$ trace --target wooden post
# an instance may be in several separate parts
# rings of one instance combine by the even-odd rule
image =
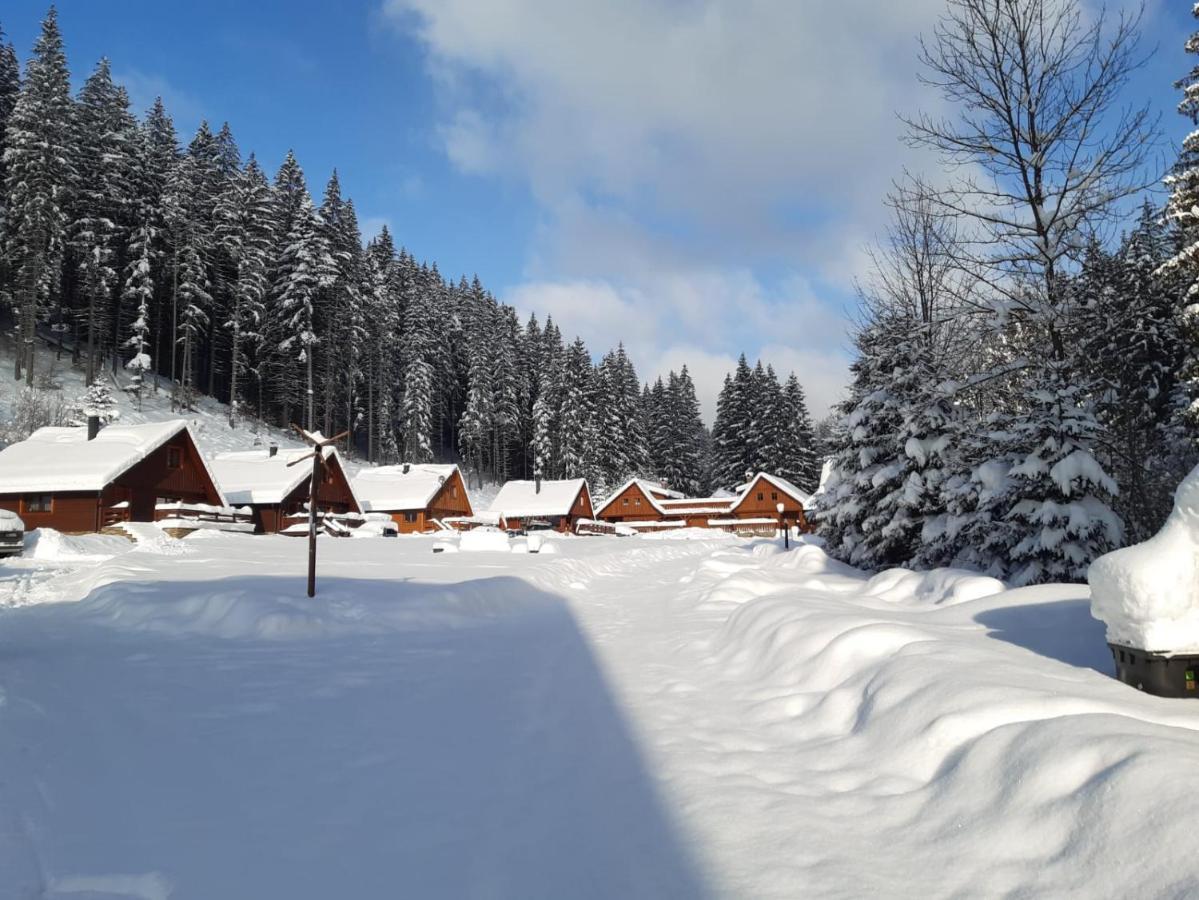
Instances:
[[[310,485],[309,512],[309,544],[307,590],[307,596],[312,599],[315,595],[317,536],[316,514],[317,500],[323,463],[323,448],[318,446],[313,455],[313,468]]]
[[[313,449],[311,455],[313,466],[310,482],[309,507],[309,540],[307,595],[310,599],[315,596],[316,553],[317,543],[317,511],[318,495],[324,467],[324,449],[335,444],[340,440],[348,436],[348,430],[332,438],[327,438],[310,432],[293,424],[293,427]],[[291,466],[307,460],[308,455],[291,461],[286,465]]]

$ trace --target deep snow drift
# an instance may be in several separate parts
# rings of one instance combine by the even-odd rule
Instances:
[[[1199,466],[1176,489],[1173,510],[1159,533],[1147,541],[1106,554],[1093,563],[1088,572],[1094,615],[1106,624],[1108,638],[1111,642],[1163,653],[1199,653]]]
[[[805,543],[786,553],[772,540],[550,537],[536,555],[518,541],[434,554],[447,538],[322,539],[318,598],[303,597],[304,540],[200,533],[179,542],[38,541],[43,557],[0,564],[0,693],[0,896],[116,898],[539,897],[798,897],[1185,896],[1199,892],[1189,804],[1199,791],[1199,705],[1144,696],[1107,676],[1110,658],[1084,586],[1051,586],[1005,592],[997,581],[960,571],[863,575]]]

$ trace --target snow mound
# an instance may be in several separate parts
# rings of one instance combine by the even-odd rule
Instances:
[[[47,562],[74,562],[101,561],[131,550],[131,543],[126,539],[109,535],[66,535],[52,528],[39,528],[27,533],[25,537],[24,558]]]
[[[118,581],[98,586],[72,609],[79,616],[123,631],[144,632],[181,636],[288,641],[461,627],[543,609],[546,604],[532,597],[522,581],[499,578],[449,586],[376,580],[320,578],[316,598],[306,598],[303,578],[268,578],[245,576],[208,581],[186,582]]]
[[[1005,585],[997,579],[966,570],[947,568],[941,568],[925,572],[917,572],[900,568],[882,571],[870,579],[864,589],[864,594],[892,602],[921,606],[933,606],[950,605],[975,600],[1005,591]]]
[[[1174,508],[1159,533],[1145,542],[1108,553],[1095,561],[1087,572],[1092,595],[1092,614],[1106,625],[1108,642],[1128,645],[1159,653],[1199,653],[1199,467],[1195,467],[1175,491]]]
[[[459,541],[459,550],[463,552],[496,552],[509,553],[511,548],[508,535],[502,531],[485,528],[479,528],[461,533]]]

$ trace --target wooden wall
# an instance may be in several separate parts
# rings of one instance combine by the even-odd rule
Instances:
[[[53,494],[51,512],[41,513],[30,512],[26,509],[25,495],[16,494],[0,495],[0,507],[15,513],[23,519],[27,530],[43,527],[53,528],[65,533],[78,534],[98,531],[100,527],[99,508],[99,496],[96,492],[88,493],[73,492]]]
[[[639,485],[633,482],[600,509],[596,518],[615,523],[649,521],[660,521],[663,517],[654,507]]]
[[[804,508],[800,502],[765,479],[757,479],[751,486],[744,499],[736,508],[732,517],[743,519],[762,518],[779,519],[777,506],[780,502],[784,504],[783,520],[806,531],[808,526]]]

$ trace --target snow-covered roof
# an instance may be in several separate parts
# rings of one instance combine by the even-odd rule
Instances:
[[[738,487],[739,496],[733,508],[737,507],[748,498],[750,493],[759,480],[764,480],[779,490],[787,494],[800,503],[806,509],[811,505],[811,496],[792,483],[778,476],[763,472],[758,474],[747,483]]]
[[[367,511],[400,511],[425,509],[443,486],[459,468],[455,465],[413,464],[408,466],[397,465],[363,469],[353,480],[354,491]]]
[[[12,445],[0,452],[0,494],[76,491],[99,491],[157,450],[188,426],[183,419],[162,422],[133,425],[111,425],[100,430],[93,440],[87,440],[87,427],[45,427],[36,431],[26,440]]]
[[[279,504],[303,482],[311,477],[312,465],[302,463],[288,464],[311,453],[309,448],[297,449],[280,449],[273,457],[267,449],[221,453],[212,459],[211,468],[229,505]],[[336,458],[340,466],[340,459],[335,448],[330,446],[324,449],[325,459]]]
[[[585,479],[554,480],[542,480],[539,493],[534,481],[510,481],[505,484],[493,500],[490,511],[505,517],[520,518],[569,515],[573,510],[576,499],[586,485]]]
[[[667,488],[659,483],[637,478],[632,478],[610,493],[596,508],[601,512],[616,499],[622,493],[631,487],[636,485],[654,508],[660,513],[665,513],[659,503],[671,500],[681,500],[685,496],[681,493]]]

